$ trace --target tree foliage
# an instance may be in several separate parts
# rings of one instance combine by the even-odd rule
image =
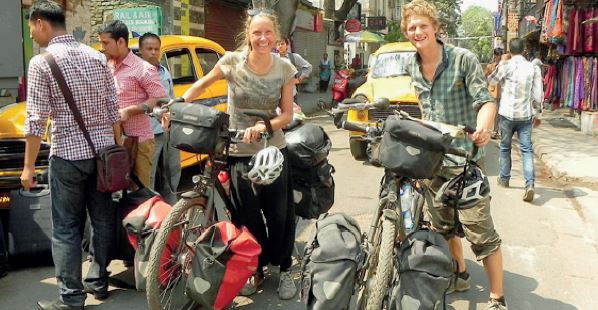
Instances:
[[[388,32],[384,37],[387,42],[402,42],[407,41],[407,39],[400,29],[400,23],[392,20],[391,20],[387,22]]]
[[[462,34],[466,37],[470,37],[491,36],[493,28],[493,18],[491,12],[480,6],[471,6],[463,13]],[[459,45],[470,50],[479,56],[481,62],[487,61],[490,59],[492,50],[492,37],[484,38],[467,40],[463,40],[464,42]]]
[[[456,36],[461,22],[461,12],[460,7],[462,3],[462,0],[427,0],[434,4],[437,9],[440,21],[441,33],[446,33],[450,37]],[[410,0],[406,2],[412,2]]]

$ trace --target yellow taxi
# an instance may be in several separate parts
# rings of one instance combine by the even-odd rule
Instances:
[[[413,85],[411,83],[411,79],[407,73],[406,68],[408,58],[414,55],[416,51],[415,47],[409,42],[396,42],[386,44],[380,47],[374,54],[370,55],[368,72],[366,82],[356,89],[351,97],[362,99],[362,101],[372,102],[378,98],[388,98],[391,104],[390,108],[386,110],[370,109],[372,110],[350,110],[347,115],[347,120],[359,123],[374,123],[379,120],[383,120],[395,110],[402,110],[415,117],[421,118],[421,113]],[[365,160],[367,156],[366,151],[367,144],[357,132],[350,135],[350,148],[352,156],[360,160]]]
[[[180,96],[196,81],[211,70],[225,51],[223,47],[213,41],[200,37],[176,35],[162,35],[161,40],[161,62],[171,73],[173,80],[175,96]],[[21,102],[8,105],[0,109],[0,189],[20,188],[20,176],[23,163],[25,146],[24,127],[26,112],[26,102]],[[226,112],[227,86],[225,80],[220,80],[211,85],[198,99],[202,103]],[[48,158],[50,146],[48,133],[45,134],[36,164],[36,171],[41,174],[48,170]],[[186,167],[196,164],[203,158],[199,155],[181,152],[181,166]],[[129,46],[134,52],[138,52],[138,39],[129,39]],[[0,208],[6,207],[5,198],[0,192]],[[100,45],[96,43],[95,48],[99,49]],[[52,123],[48,123],[48,132]]]

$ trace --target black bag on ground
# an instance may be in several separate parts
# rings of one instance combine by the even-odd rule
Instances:
[[[52,238],[51,197],[50,189],[48,185],[41,185],[26,192],[23,188],[10,191],[11,207],[9,211],[7,228],[8,238],[7,243],[9,256],[24,257],[35,257],[44,256],[51,257]]]
[[[316,231],[312,241],[305,249],[301,265],[300,294],[301,301],[306,304],[308,309],[336,309],[340,310],[349,309],[349,303],[354,291],[356,274],[363,264],[364,255],[362,245],[362,234],[356,221],[345,214],[338,213],[336,214],[322,214],[316,223]]]
[[[429,127],[416,120],[400,117],[395,115],[391,115],[386,119],[384,127],[384,132],[380,147],[380,164],[391,171],[405,177],[417,179],[428,179],[434,176],[434,174],[441,166],[444,156],[451,142],[452,138],[435,129]]]
[[[332,176],[335,171],[334,167],[328,162],[327,157],[332,146],[331,140],[321,127],[313,124],[304,124],[285,133],[291,171],[291,182],[293,194],[293,202],[297,215],[307,219],[318,218],[319,215],[328,211],[332,206],[334,202],[334,196],[335,184]]]
[[[395,264],[399,269],[400,276],[394,280],[390,305],[390,310],[435,310],[446,309],[445,299],[446,291],[455,274],[455,263],[450,253],[447,241],[438,233],[427,230],[419,230],[409,235],[399,248],[398,253],[395,257]]]
[[[224,139],[228,138],[229,115],[221,111],[196,103],[182,103],[178,102],[173,104],[170,108],[171,116],[171,121],[170,142],[176,148],[188,152],[198,154],[212,154],[224,147]]]

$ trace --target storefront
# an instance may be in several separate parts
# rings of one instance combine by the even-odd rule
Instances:
[[[313,7],[300,3],[296,12],[295,23],[295,28],[292,34],[292,51],[299,54],[313,66],[312,76],[317,76],[319,63],[324,53],[327,53],[328,36],[329,32],[326,29],[324,24],[323,11]]]
[[[218,43],[224,47],[226,51],[234,50],[238,47],[237,38],[240,32],[243,30],[245,18],[245,11],[247,7],[247,2],[243,1],[213,1],[205,1],[205,37]]]
[[[548,0],[545,7],[539,40],[543,44],[547,46],[548,50],[546,61],[548,65],[545,78],[545,101],[555,108],[568,108],[575,112],[588,111],[598,111],[598,23],[584,22],[598,17],[598,2],[585,0],[569,1]]]

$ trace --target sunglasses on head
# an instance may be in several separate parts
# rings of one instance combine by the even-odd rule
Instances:
[[[273,15],[274,14],[274,10],[272,9],[265,8],[262,8],[258,9],[249,9],[247,12],[248,15],[253,17],[254,16],[261,14]]]

